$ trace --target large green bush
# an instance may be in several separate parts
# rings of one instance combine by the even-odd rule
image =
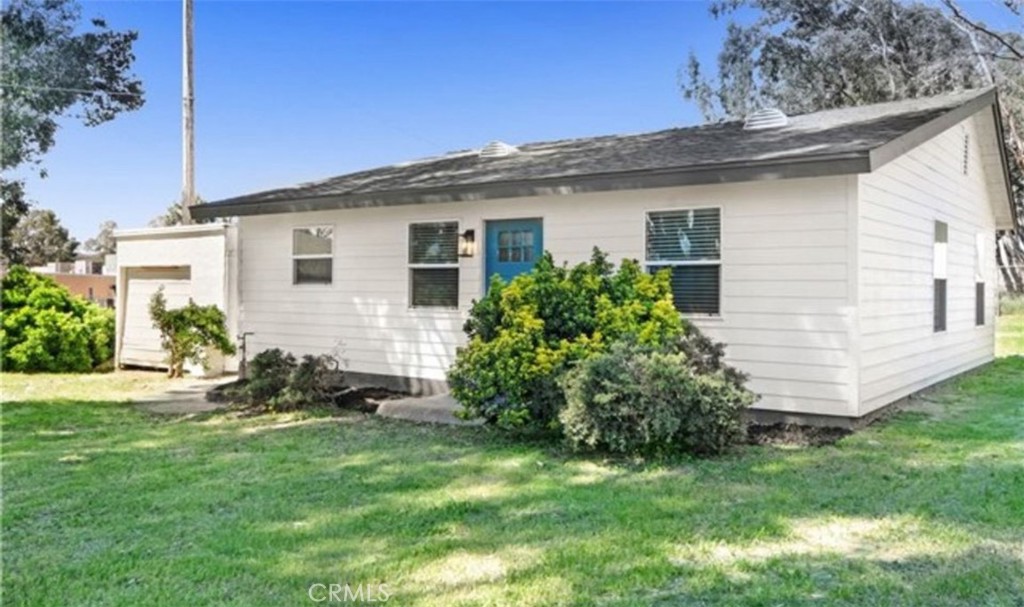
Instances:
[[[102,308],[70,293],[67,289],[50,278],[35,274],[20,266],[11,267],[2,282],[2,307],[0,311],[0,348],[4,370],[22,372],[88,372],[110,360],[113,354],[115,322],[113,311]]]
[[[234,354],[235,349],[228,335],[225,314],[215,305],[200,306],[190,299],[187,305],[181,308],[168,309],[162,286],[151,298],[149,305],[149,312],[154,327],[161,333],[161,346],[167,354],[168,377],[182,377],[184,373],[184,365],[186,361],[207,365],[207,349],[214,348],[227,355]]]
[[[560,379],[573,364],[603,351],[618,340],[629,339],[641,344],[656,346],[676,342],[684,333],[684,324],[673,305],[668,273],[649,275],[634,261],[624,260],[616,271],[604,253],[595,249],[591,260],[571,268],[556,265],[549,253],[545,253],[531,272],[519,276],[507,284],[496,277],[484,298],[474,304],[465,328],[470,340],[459,352],[448,376],[452,392],[463,406],[465,415],[509,425],[555,426],[565,401]]]
[[[743,410],[754,401],[754,395],[742,387],[742,376],[717,361],[691,359],[683,350],[705,347],[709,342],[694,328],[690,328],[687,337],[674,344],[658,348],[625,342],[615,344],[609,352],[587,359],[568,372],[564,381],[567,405],[560,415],[564,433],[570,444],[577,449],[600,450],[616,453],[649,455],[682,452],[701,454],[721,453],[742,439],[745,427],[742,418]]]

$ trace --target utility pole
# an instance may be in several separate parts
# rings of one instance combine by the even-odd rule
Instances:
[[[191,207],[195,202],[194,155],[194,99],[193,76],[193,0],[183,0],[183,111],[182,115],[183,137],[183,180],[181,205],[182,209],[182,224],[192,224]]]

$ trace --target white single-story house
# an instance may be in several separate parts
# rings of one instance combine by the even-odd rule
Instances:
[[[748,120],[641,134],[554,141],[513,146],[494,141],[485,147],[201,205],[192,214],[202,220],[229,218],[237,228],[237,323],[232,330],[249,333],[248,352],[278,347],[297,354],[339,352],[352,378],[426,392],[444,390],[445,374],[462,342],[465,313],[495,273],[508,277],[527,270],[544,249],[570,264],[588,259],[595,245],[615,259],[634,258],[653,269],[671,267],[676,307],[708,335],[727,344],[727,361],[750,375],[749,387],[762,396],[755,408],[768,418],[794,415],[845,421],[862,418],[920,389],[993,360],[996,301],[995,230],[1016,227],[996,93],[991,89],[787,117],[776,111],[759,112]],[[151,263],[172,266],[180,262],[157,257]]]

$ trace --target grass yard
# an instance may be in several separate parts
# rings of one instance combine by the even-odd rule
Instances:
[[[152,417],[116,400],[124,393],[159,389],[167,381],[147,374],[3,377],[3,604],[8,605],[313,605],[307,590],[314,583],[372,587],[385,582],[391,605],[972,605],[1024,605],[1024,358],[1006,358],[927,397],[918,408],[825,448],[748,447],[725,459],[643,467],[609,464],[538,446],[514,444],[482,428],[423,427],[354,414],[337,417],[304,414],[243,418],[225,413],[195,417]]]
[[[1018,313],[1004,315],[997,318],[996,347],[996,356],[1024,355],[1024,311]]]

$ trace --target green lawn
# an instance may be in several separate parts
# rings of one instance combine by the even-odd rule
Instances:
[[[931,395],[918,408],[825,448],[748,447],[727,458],[647,467],[606,463],[539,446],[515,444],[482,428],[425,427],[362,416],[276,415],[249,419],[223,413],[194,418],[156,418],[113,400],[123,393],[159,388],[165,381],[152,375],[3,377],[3,604],[8,605],[314,605],[306,594],[311,584],[387,585],[390,605],[972,605],[1024,605],[1024,358],[1006,358]]]
[[[996,356],[1024,355],[1024,313],[1017,313],[1015,314],[1005,315],[998,317],[997,322],[996,345]]]

